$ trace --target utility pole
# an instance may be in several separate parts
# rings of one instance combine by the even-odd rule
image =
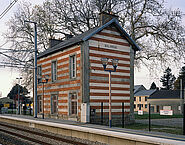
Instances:
[[[37,23],[32,21],[26,21],[26,20],[23,22],[33,23],[34,25],[34,45],[35,49],[34,52],[35,50],[34,63],[34,118],[37,118]]]
[[[182,83],[182,79],[180,79],[180,99],[181,99],[180,103],[181,109],[180,107],[181,111],[180,109],[181,113],[183,113],[183,106],[184,102],[183,95]]]
[[[20,77],[15,79],[18,79],[18,115],[20,115],[20,79],[22,79],[22,77]]]

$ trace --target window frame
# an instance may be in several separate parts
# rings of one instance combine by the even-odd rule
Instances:
[[[70,79],[75,79],[77,75],[77,59],[76,54],[72,54],[74,55],[70,55],[69,58],[69,63],[70,65],[69,64],[70,74]]]
[[[42,105],[42,98],[43,96],[42,95],[38,95],[37,100],[37,113],[42,113],[43,106]]]
[[[141,97],[140,95],[139,100],[141,103]]]
[[[57,80],[57,60],[55,60],[51,62],[51,78],[52,82],[55,82]],[[52,67],[55,66],[56,68]],[[54,64],[55,64],[55,65],[54,66]]]
[[[51,102],[50,107],[51,105],[50,110],[50,114],[58,114],[58,94],[51,94],[51,96],[50,101],[51,99],[50,104]],[[54,103],[56,102],[56,107],[54,107]],[[55,100],[53,99],[55,95],[56,99]],[[56,110],[56,111],[53,110],[57,109]]]
[[[69,95],[69,105],[68,109],[69,113],[67,113],[71,116],[77,116],[78,114],[78,96],[77,92],[70,92]],[[73,113],[73,109],[72,111],[73,108],[72,103],[75,102],[76,102],[76,113]],[[76,99],[72,99],[72,95],[75,94],[76,95]]]
[[[37,74],[38,76],[42,76],[42,65],[38,65],[40,66],[37,66]]]

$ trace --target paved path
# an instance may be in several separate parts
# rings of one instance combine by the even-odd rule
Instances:
[[[154,125],[170,126],[173,127],[183,127],[183,118],[173,118],[169,119],[151,119],[151,124]],[[149,124],[149,120],[147,119],[144,119],[140,120],[136,120],[136,123]]]

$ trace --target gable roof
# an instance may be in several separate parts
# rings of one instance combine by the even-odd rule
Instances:
[[[147,89],[142,85],[134,85],[134,94],[138,92],[138,91],[145,90]]]
[[[156,90],[155,89],[153,90],[142,90],[134,94],[134,96],[149,96],[153,94]]]
[[[180,99],[180,90],[158,90],[153,94],[147,99]]]
[[[142,49],[135,43],[135,42],[126,32],[121,26],[116,18],[114,18],[105,24],[101,26],[96,27],[85,32],[81,34],[67,40],[66,40],[51,48],[49,48],[43,52],[38,55],[38,58],[41,58],[48,55],[56,52],[62,50],[67,49],[65,48],[76,44],[77,44],[81,42],[86,41],[94,35],[102,30],[108,26],[112,24],[114,24],[116,28],[120,31],[127,40],[133,47],[134,50],[137,51]]]

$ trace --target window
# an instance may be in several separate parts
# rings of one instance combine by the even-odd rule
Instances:
[[[147,108],[147,104],[145,104],[145,108]]]
[[[38,95],[37,108],[38,108],[37,112],[40,113],[42,113],[42,99],[41,95]]]
[[[51,95],[51,114],[56,114],[58,112],[58,108],[57,110],[58,106],[58,96],[56,95]]]
[[[142,106],[142,104],[139,104],[139,110],[141,110]]]
[[[76,78],[76,56],[74,55],[72,56],[70,56],[70,78]]]
[[[134,103],[134,108],[135,110],[136,106]]]
[[[40,66],[38,66],[37,72],[38,76],[42,76],[42,67]]]
[[[136,97],[134,97],[134,101],[136,101]]]
[[[51,67],[51,69],[52,73],[51,71],[52,75],[52,81],[56,81],[57,79],[57,62],[55,61],[53,61]]]
[[[141,101],[141,97],[139,97],[139,101]]]
[[[145,101],[147,101],[147,97],[145,97]]]
[[[77,115],[77,96],[76,92],[74,93],[70,93],[70,97],[69,95],[70,99],[69,97],[70,101],[70,111],[69,109],[70,115]]]

